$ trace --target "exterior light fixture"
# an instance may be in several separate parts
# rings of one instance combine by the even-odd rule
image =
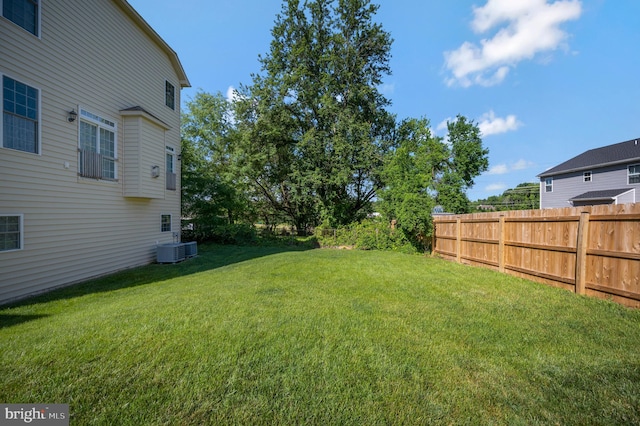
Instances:
[[[74,122],[76,119],[78,114],[77,113],[74,108],[72,110],[68,112],[68,119],[67,117],[68,122]]]
[[[160,173],[159,170],[159,166],[157,165],[155,165],[151,167],[151,176],[154,178],[158,178]]]

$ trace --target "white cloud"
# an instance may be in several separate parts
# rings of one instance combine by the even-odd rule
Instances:
[[[238,100],[239,96],[238,92],[236,90],[233,86],[229,86],[226,92],[226,98],[228,102],[232,103]]]
[[[500,164],[490,168],[487,172],[487,174],[492,175],[498,175],[507,174],[509,171],[509,167],[505,164]]]
[[[501,183],[493,183],[495,184],[491,184],[485,187],[485,191],[489,192],[502,191],[506,190],[507,188],[507,186],[505,184]]]
[[[496,134],[505,133],[505,132],[517,130],[522,124],[515,115],[508,115],[506,118],[496,117],[494,111],[492,110],[482,115],[479,120],[478,126],[484,137]]]
[[[536,165],[532,162],[522,159],[512,165],[512,170],[523,170],[531,168],[535,166]]]
[[[559,0],[549,4],[546,0],[488,0],[484,7],[473,7],[474,17],[470,27],[479,35],[497,27],[498,30],[493,37],[480,39],[480,45],[465,41],[457,50],[444,52],[446,68],[454,75],[446,80],[449,86],[457,84],[466,87],[473,85],[491,86],[501,83],[506,77],[511,69],[520,61],[533,58],[536,54],[555,50],[563,45],[568,36],[566,32],[559,28],[562,23],[580,18],[582,7],[580,0]]]
[[[535,166],[533,162],[521,159],[509,165],[504,163],[493,166],[486,172],[489,175],[503,175],[515,171],[523,170],[531,168]]]
[[[452,122],[454,120],[450,117],[449,117],[445,119],[437,125],[436,130],[437,131],[447,130],[448,128],[448,122]]]
[[[395,83],[388,83],[380,86],[379,88],[382,94],[386,95],[390,95],[394,94],[395,90]]]

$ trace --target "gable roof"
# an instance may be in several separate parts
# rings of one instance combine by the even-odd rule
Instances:
[[[133,20],[144,33],[161,48],[168,57],[178,77],[180,86],[183,87],[191,87],[191,85],[179,59],[176,52],[165,42],[134,8],[125,0],[113,0],[115,4],[119,6],[128,17]]]
[[[614,165],[640,161],[640,139],[632,139],[627,141],[599,148],[589,150],[558,165],[538,175],[538,177],[547,177],[567,173]]]

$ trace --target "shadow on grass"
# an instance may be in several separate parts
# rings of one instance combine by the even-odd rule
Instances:
[[[34,320],[49,316],[49,315],[40,314],[38,315],[28,315],[8,314],[4,314],[0,313],[0,329],[9,327],[17,325],[28,322]]]
[[[313,247],[305,246],[234,246],[207,244],[198,245],[198,256],[175,264],[152,264],[122,271],[103,277],[64,287],[4,305],[0,306],[0,328],[17,324],[38,318],[38,315],[21,315],[5,314],[1,311],[6,309],[80,297],[85,295],[118,290],[152,283],[215,269],[229,265],[267,256],[285,252],[313,250]],[[21,319],[11,317],[26,317]]]

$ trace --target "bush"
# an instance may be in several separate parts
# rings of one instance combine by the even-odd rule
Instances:
[[[253,226],[246,224],[217,224],[208,226],[201,224],[194,224],[193,229],[183,229],[182,234],[183,241],[213,242],[220,244],[230,244],[243,245],[256,243],[258,239],[257,231]]]
[[[384,250],[397,251],[407,253],[418,253],[419,251],[409,240],[401,230],[393,229],[386,221],[378,219],[368,219],[359,223],[348,226],[337,228],[329,228],[325,226],[316,227],[315,236],[319,244],[324,247],[340,247],[345,246],[363,250]]]

